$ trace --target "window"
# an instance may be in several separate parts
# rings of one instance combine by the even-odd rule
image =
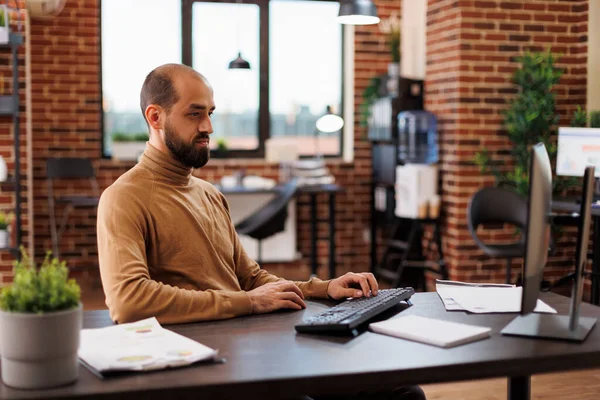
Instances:
[[[157,66],[166,63],[181,63],[181,2],[176,0],[101,0],[101,60],[102,66],[103,154],[108,157],[111,153],[112,136],[117,133],[132,134],[149,131],[140,109],[139,97],[141,88],[146,75]]]
[[[327,105],[336,113],[342,116],[342,51],[343,45],[342,26],[335,21],[340,4],[336,1],[294,0],[184,0],[182,15],[183,27],[183,62],[204,73],[215,89],[215,136],[225,140],[228,148],[234,156],[262,156],[264,152],[264,141],[269,138],[291,138],[298,147],[301,155],[312,155],[317,152],[326,155],[340,155],[342,147],[342,131],[325,134],[316,131],[315,121],[326,112]],[[251,66],[251,70],[228,70],[227,66],[239,53]]]
[[[225,140],[229,150],[257,150],[259,146],[259,103],[260,99],[259,84],[259,49],[260,45],[259,34],[260,19],[259,14],[259,6],[254,4],[215,3],[197,2],[192,5],[192,44],[193,52],[192,67],[207,77],[213,88],[216,110],[212,118],[214,132],[211,139],[211,146],[215,146],[218,139]],[[239,54],[250,63],[251,69],[228,69],[229,63]]]
[[[341,155],[342,131],[325,134],[316,131],[315,121],[326,112],[326,107],[330,105],[335,113],[342,115],[342,26],[335,21],[339,6],[338,1],[290,0],[241,0],[235,1],[205,0],[101,0],[102,75],[104,155],[109,156],[112,136],[116,133],[131,134],[148,131],[139,106],[139,92],[146,74],[159,65],[171,62],[183,62],[205,75],[215,90],[216,111],[213,116],[214,134],[210,146],[216,146],[219,138],[226,143],[230,156],[259,157],[264,155],[265,141],[269,138],[289,138],[297,144],[301,155]],[[239,54],[250,63],[250,70],[229,70],[228,65]]]
[[[269,4],[269,66],[269,108],[271,120],[270,137],[292,137],[297,144],[301,154],[339,155],[341,148],[341,131],[326,134],[320,132],[316,138],[316,120],[325,113],[328,105],[340,116],[342,111],[342,26],[335,21],[339,6],[338,2],[316,1],[296,1],[272,0]]]

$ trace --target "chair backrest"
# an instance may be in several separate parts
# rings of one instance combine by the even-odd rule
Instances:
[[[78,178],[95,178],[95,171],[91,161],[86,158],[49,158],[46,163],[47,171],[47,177],[50,179],[58,179],[63,178],[67,179]]]
[[[508,189],[493,187],[488,187],[480,190],[474,194],[470,201],[468,208],[468,226],[472,236],[476,238],[476,231],[479,225],[484,224],[502,224],[506,223],[514,225],[524,230],[527,224],[527,200],[516,192]]]
[[[255,239],[264,239],[284,230],[285,226],[285,221],[288,215],[287,210],[287,205],[294,196],[297,190],[297,179],[295,178],[287,183],[276,197],[264,205],[264,206],[244,220],[238,223],[235,227],[237,232],[251,237]]]

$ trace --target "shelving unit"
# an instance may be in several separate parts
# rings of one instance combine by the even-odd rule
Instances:
[[[399,78],[399,94],[395,96],[389,94],[385,88],[387,79],[382,76],[379,97],[372,105],[368,131],[368,137],[372,145],[372,183],[371,194],[372,198],[371,217],[371,270],[378,278],[387,280],[394,286],[400,286],[400,278],[406,268],[417,268],[421,271],[417,277],[424,285],[424,270],[438,271],[443,278],[447,277],[443,258],[438,220],[400,218],[395,215],[395,200],[396,166],[400,165],[398,123],[398,114],[402,111],[423,109],[423,81]],[[434,225],[434,241],[438,250],[440,260],[436,263],[425,260],[421,240],[425,225]],[[384,237],[383,243],[385,247],[382,258],[378,259],[378,232]]]
[[[20,119],[19,110],[20,106],[19,83],[18,56],[18,50],[23,42],[23,35],[11,32],[8,43],[4,44],[0,44],[0,49],[10,48],[12,57],[12,83],[13,91],[11,95],[0,96],[0,117],[12,116],[14,135],[14,172],[6,182],[1,182],[0,185],[5,187],[10,185],[14,188],[15,204],[14,214],[15,220],[15,229],[14,236],[15,240],[13,246],[6,248],[0,248],[0,251],[9,251],[18,258],[20,253],[19,249],[22,241],[22,223],[21,200],[21,176],[20,153]]]

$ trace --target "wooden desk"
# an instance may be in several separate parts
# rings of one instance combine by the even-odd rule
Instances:
[[[404,309],[400,315],[411,314],[492,327],[492,338],[449,349],[444,349],[367,332],[354,338],[301,334],[295,332],[294,325],[304,317],[329,307],[323,303],[309,302],[308,309],[298,312],[282,312],[215,322],[168,326],[172,330],[219,350],[228,361],[223,364],[199,365],[186,368],[134,374],[101,380],[81,365],[79,380],[73,385],[42,391],[24,391],[11,389],[0,384],[0,398],[8,400],[50,398],[119,399],[280,399],[302,394],[322,395],[355,393],[360,390],[384,390],[403,385],[509,376],[513,400],[527,399],[526,390],[531,374],[600,367],[600,329],[596,326],[583,344],[502,336],[498,332],[514,318],[515,314],[468,315],[463,312],[446,312],[436,293],[420,293],[413,296],[414,307],[398,306],[395,312]],[[84,312],[84,328],[100,327],[112,324],[106,311]],[[544,293],[542,298],[564,314],[568,308],[570,299],[550,293]],[[581,316],[600,317],[600,307],[582,304]]]
[[[317,208],[317,195],[322,194],[329,194],[329,216],[328,220],[329,226],[329,259],[328,268],[329,278],[332,279],[336,277],[336,273],[335,268],[336,264],[335,253],[335,237],[336,227],[335,223],[336,207],[335,201],[337,193],[342,192],[343,188],[336,184],[324,184],[320,185],[298,186],[297,195],[306,194],[310,196],[311,218],[311,276],[316,276],[318,268],[318,252],[317,248],[318,232],[317,227],[318,223]],[[216,186],[223,194],[248,194],[271,193],[277,193],[281,190],[281,186],[277,186],[267,189],[251,189],[243,187],[239,187],[224,188]]]
[[[591,212],[594,225],[592,238],[593,244],[593,250],[592,248],[593,258],[591,280],[591,290],[590,303],[596,305],[600,305],[600,223],[600,208],[596,206],[593,206]],[[553,199],[552,208],[555,211],[561,211],[569,213],[579,213],[581,208],[580,203],[577,203],[577,199],[563,198]]]

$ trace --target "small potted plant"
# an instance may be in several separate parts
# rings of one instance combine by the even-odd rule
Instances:
[[[401,26],[400,19],[396,12],[392,12],[389,18],[383,19],[379,25],[381,31],[385,36],[387,44],[389,48],[392,61],[388,66],[388,81],[386,85],[388,90],[392,94],[396,94],[398,90],[398,81],[400,74],[401,47]]]
[[[0,211],[0,248],[5,248],[9,247],[9,238],[10,236],[8,230],[13,218],[13,214],[4,212],[5,211]]]
[[[65,264],[48,253],[39,269],[21,247],[22,259],[14,263],[14,282],[0,291],[0,353],[2,365],[1,376],[5,385],[21,389],[36,389],[49,388],[74,382],[78,375],[78,352],[82,322],[82,306],[80,302],[80,286],[72,279],[68,279],[68,270]]]
[[[225,158],[227,154],[228,149],[227,140],[223,138],[219,138],[216,142],[217,145],[216,148],[212,149],[211,152],[215,157],[220,158]]]
[[[144,152],[146,143],[149,139],[148,133],[137,133],[129,134],[119,132],[112,134],[112,156],[114,159],[126,161],[136,161],[140,155]]]

